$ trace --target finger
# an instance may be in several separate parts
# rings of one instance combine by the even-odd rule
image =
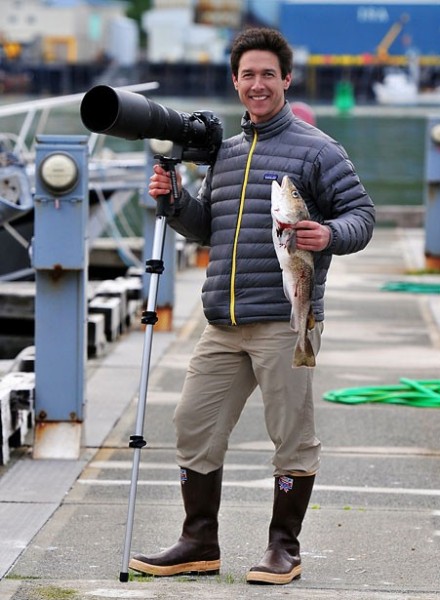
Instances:
[[[171,188],[168,181],[168,183],[163,183],[155,181],[151,181],[149,187],[149,194],[154,198],[155,198],[160,195],[167,195],[171,192]]]
[[[158,163],[156,163],[153,165],[153,169],[157,175],[164,175],[168,172]]]

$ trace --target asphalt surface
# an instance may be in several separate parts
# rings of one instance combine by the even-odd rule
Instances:
[[[220,520],[222,567],[219,577],[150,578],[132,575],[127,583],[120,582],[133,454],[127,443],[134,430],[137,408],[136,400],[144,335],[137,327],[115,344],[108,356],[88,363],[86,446],[80,460],[33,460],[24,449],[0,473],[0,600],[76,600],[121,598],[162,599],[295,598],[313,600],[428,600],[440,597],[440,410],[378,403],[351,405],[329,402],[322,397],[328,391],[347,387],[397,385],[402,377],[421,381],[440,378],[440,295],[385,291],[382,287],[386,282],[419,279],[407,271],[424,267],[424,232],[419,229],[377,229],[371,244],[362,253],[333,259],[326,296],[326,321],[315,381],[317,427],[323,445],[322,462],[301,535],[303,578],[286,586],[252,586],[245,583],[246,570],[260,559],[266,545],[273,486],[270,443],[265,432],[261,396],[254,392],[231,439],[225,471]],[[181,270],[177,275],[173,333],[154,332],[144,431],[148,446],[142,450],[131,551],[152,552],[176,542],[183,518],[174,448],[172,417],[191,351],[204,325],[199,298],[204,269]]]

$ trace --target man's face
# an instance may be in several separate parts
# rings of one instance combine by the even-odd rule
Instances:
[[[286,79],[282,79],[278,57],[271,51],[251,50],[243,53],[240,60],[237,77],[232,76],[233,82],[242,103],[246,108],[253,123],[259,123],[267,121],[280,111],[284,104],[285,98],[285,93],[291,82],[291,74],[286,75]]]

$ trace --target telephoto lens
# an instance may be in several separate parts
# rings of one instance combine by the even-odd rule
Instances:
[[[94,87],[86,93],[81,103],[80,112],[82,121],[86,128],[93,132],[106,134],[131,140],[154,138],[171,141],[185,145],[203,146],[206,141],[207,133],[205,123],[190,114],[173,110],[144,97],[140,94],[121,90],[117,90],[109,86],[100,85]]]
[[[214,161],[222,140],[223,131],[221,121],[210,111],[197,111],[191,114],[174,110],[146,98],[140,94],[122,90],[118,90],[106,85],[99,85],[92,88],[84,95],[80,108],[81,119],[85,127],[93,132],[133,140],[152,138],[171,141],[181,147],[181,159],[202,164],[210,164]]]

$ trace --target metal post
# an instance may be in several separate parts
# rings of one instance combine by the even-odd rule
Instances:
[[[426,137],[425,183],[426,188],[425,211],[425,264],[428,269],[440,269],[440,237],[439,233],[440,229],[440,117],[432,117],[428,119]]]
[[[86,334],[87,309],[86,302],[87,269],[88,259],[86,236],[88,217],[88,193],[87,136],[37,136],[36,157],[35,230],[32,249],[33,263],[36,273],[35,324],[35,405],[36,421],[33,451],[33,458],[77,458],[80,454],[84,413],[85,370],[87,345]]]

